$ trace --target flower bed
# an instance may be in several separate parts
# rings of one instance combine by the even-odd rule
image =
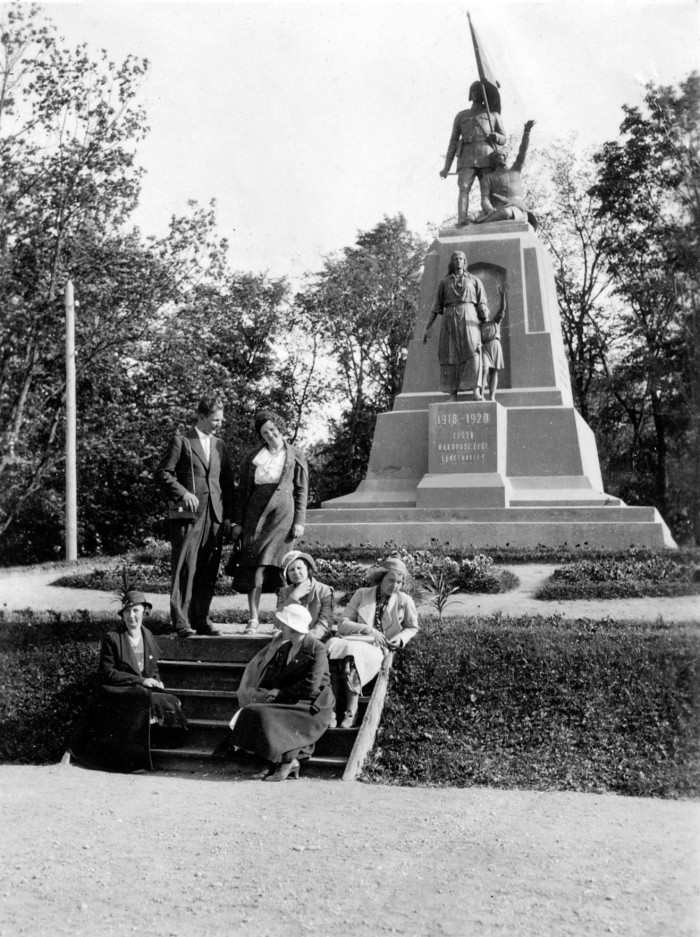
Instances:
[[[430,584],[430,577],[444,573],[451,586],[461,592],[478,593],[495,593],[507,591],[517,585],[517,578],[507,571],[497,569],[489,556],[478,554],[470,558],[454,559],[442,553],[425,550],[394,550],[391,555],[398,556],[404,561],[414,580],[408,589],[420,601],[427,596],[426,586]],[[52,584],[65,587],[115,591],[122,587],[124,569],[128,571],[129,580],[137,589],[156,594],[167,594],[170,590],[170,565],[169,554],[152,555],[140,553],[120,565],[116,563],[107,568],[97,568],[89,572],[77,571],[57,578]],[[323,557],[317,559],[318,579],[339,592],[350,594],[364,584],[367,568],[390,554],[367,555],[364,562]],[[222,574],[217,582],[216,595],[231,594],[230,578]],[[222,569],[225,565],[230,551],[230,547],[224,549]]]
[[[565,566],[555,571],[547,582],[536,594],[536,598],[545,600],[599,598],[618,598],[656,596],[674,596],[700,594],[700,569],[695,559],[663,555],[642,559],[633,556],[623,560],[611,558],[596,560],[582,560]]]

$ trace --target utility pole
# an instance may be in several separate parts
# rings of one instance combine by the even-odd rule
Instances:
[[[70,561],[77,559],[77,470],[76,447],[76,373],[75,350],[75,307],[73,282],[69,279],[65,285],[66,373],[66,413],[65,446],[66,484],[65,493],[65,558]]]

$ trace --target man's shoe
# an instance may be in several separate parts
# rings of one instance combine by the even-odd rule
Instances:
[[[223,633],[218,629],[210,625],[206,624],[196,629],[196,634],[204,636],[219,636]]]
[[[176,636],[182,638],[189,638],[195,636],[196,632],[190,628],[184,628],[176,630]]]

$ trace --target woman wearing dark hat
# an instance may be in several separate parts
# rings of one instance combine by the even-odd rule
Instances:
[[[260,410],[255,417],[255,428],[263,444],[248,454],[244,460],[238,492],[236,521],[232,537],[241,539],[241,551],[234,568],[227,569],[233,574],[233,589],[248,593],[249,621],[245,633],[254,633],[259,628],[258,615],[261,592],[275,592],[284,585],[281,568],[282,558],[293,546],[294,540],[303,535],[308,491],[308,469],[304,453],[287,443],[282,436],[284,425],[276,414],[268,410]]]
[[[154,723],[172,728],[186,728],[187,724],[178,699],[165,691],[158,670],[159,648],[152,634],[143,624],[144,616],[153,608],[142,592],[130,590],[123,595],[120,613],[124,628],[106,633],[102,641],[98,670],[101,686],[80,720],[71,740],[68,751],[77,762],[87,767],[119,771],[152,770],[150,747],[150,726]]]
[[[287,584],[278,592],[277,612],[292,604],[298,604],[306,608],[311,616],[309,631],[311,635],[322,641],[329,637],[334,625],[333,607],[334,603],[333,589],[315,579],[316,563],[310,555],[296,550],[286,553],[281,562],[283,575]]]
[[[345,685],[336,693],[337,699],[341,728],[351,728],[356,716],[361,688],[376,676],[388,651],[406,645],[419,629],[417,611],[412,598],[401,590],[409,578],[405,564],[397,558],[390,558],[369,570],[367,578],[371,584],[356,591],[345,609],[344,616],[338,626],[338,637],[331,638],[326,645],[331,661],[343,661],[345,665]]]
[[[316,740],[322,736],[330,724],[333,711],[333,697],[330,687],[329,668],[325,645],[308,633],[312,615],[299,604],[291,604],[275,613],[276,622],[282,631],[248,663],[238,690],[239,709],[230,723],[232,730],[229,745],[256,754],[270,763],[262,776],[267,781],[279,781],[299,776],[300,759],[308,758],[313,752]]]

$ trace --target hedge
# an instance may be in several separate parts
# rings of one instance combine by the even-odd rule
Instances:
[[[375,748],[364,770],[367,780],[407,785],[488,786],[615,793],[662,797],[697,796],[700,790],[700,629],[685,630],[661,624],[581,621],[537,617],[427,621],[421,632],[396,659],[384,714]]]
[[[700,793],[700,629],[665,625],[534,617],[510,618],[424,620],[421,632],[396,658],[377,744],[365,768],[365,780],[404,785],[489,786],[619,793],[663,797],[696,796]],[[72,724],[94,685],[99,638],[115,625],[113,616],[91,616],[85,613],[0,622],[0,761],[44,763],[60,760]],[[153,615],[148,624],[156,634],[171,630],[165,616]],[[243,622],[243,611],[234,620]]]

